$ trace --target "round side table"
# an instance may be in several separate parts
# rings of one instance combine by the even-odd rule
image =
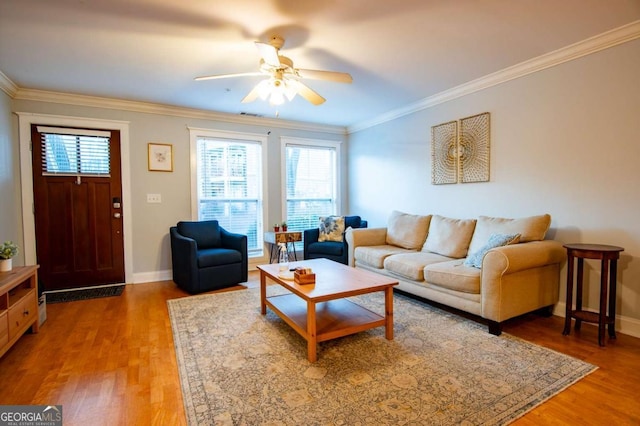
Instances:
[[[575,329],[579,331],[582,321],[598,323],[598,342],[600,346],[605,346],[605,325],[608,325],[608,331],[610,339],[615,339],[616,283],[617,261],[624,248],[610,245],[592,244],[565,244],[568,258],[567,271],[567,286],[565,323],[563,335],[570,335],[571,319],[575,318]],[[600,297],[598,313],[582,310],[583,274],[584,259],[601,259]],[[574,258],[578,259],[576,283],[576,302],[575,311],[572,307],[573,288]],[[608,310],[607,314],[607,293],[609,293]]]

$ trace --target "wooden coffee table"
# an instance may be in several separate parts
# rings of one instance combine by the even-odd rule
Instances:
[[[308,353],[308,360],[314,363],[317,359],[317,343],[360,332],[372,328],[384,326],[386,339],[393,340],[393,286],[397,285],[398,281],[375,273],[357,269],[326,259],[314,259],[289,263],[289,268],[300,267],[312,268],[316,276],[316,284],[298,284],[291,280],[280,278],[279,264],[259,265],[260,274],[261,314],[266,315],[267,306],[281,318],[307,341]],[[384,316],[369,310],[347,299],[349,297],[378,291],[385,292],[385,311]],[[266,289],[267,277],[291,292],[281,295],[267,296]]]

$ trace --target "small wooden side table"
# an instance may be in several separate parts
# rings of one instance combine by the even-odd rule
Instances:
[[[610,245],[592,244],[565,244],[568,258],[567,271],[567,286],[565,323],[563,335],[570,335],[571,319],[575,318],[575,329],[579,331],[582,321],[598,323],[598,342],[601,347],[605,345],[604,332],[607,324],[610,339],[615,339],[616,299],[616,287],[617,261],[624,248]],[[601,272],[599,313],[582,310],[583,274],[584,259],[601,259]],[[578,259],[576,283],[576,305],[575,310],[572,309],[574,258]],[[609,292],[608,313],[607,312],[607,292]]]
[[[302,231],[282,231],[276,232],[270,231],[264,233],[264,241],[271,244],[270,259],[270,263],[278,262],[278,249],[277,245],[280,243],[287,245],[287,251],[290,257],[293,251],[293,261],[297,260],[297,255],[294,242],[302,241]],[[288,250],[291,246],[294,250]]]

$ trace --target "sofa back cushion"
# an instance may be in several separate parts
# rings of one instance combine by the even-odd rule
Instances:
[[[195,222],[191,221],[182,221],[177,223],[177,230],[180,235],[194,239],[196,242],[198,249],[216,248],[221,247],[221,237],[219,224],[217,220],[211,220],[207,221],[199,221]]]
[[[387,228],[386,243],[392,245],[407,249],[414,250],[418,249],[423,245],[428,233],[431,216],[413,215],[397,211],[393,211],[389,219]]]
[[[355,228],[361,228],[362,224],[362,221],[360,216],[345,216],[345,229],[350,228],[348,227]]]
[[[520,242],[540,241],[544,239],[551,222],[551,217],[547,214],[513,219],[495,217],[479,216],[477,223],[469,249],[469,253],[474,253],[480,250],[487,242],[492,234],[520,234]]]
[[[434,215],[431,220],[429,231],[426,241],[422,247],[422,251],[427,251],[453,258],[461,258],[466,257],[469,248],[469,244],[473,235],[476,223],[476,219],[455,219]]]

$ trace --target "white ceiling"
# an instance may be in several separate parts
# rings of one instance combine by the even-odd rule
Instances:
[[[242,112],[274,117],[277,109],[260,100],[246,105],[239,102],[261,78],[251,77],[196,82],[192,78],[202,75],[257,71],[259,56],[253,41],[266,41],[275,33],[287,39],[281,53],[293,59],[296,67],[349,72],[355,81],[350,85],[320,81],[305,82],[328,100],[322,106],[313,106],[299,97],[278,108],[279,118],[317,123],[350,126],[405,106],[451,88],[640,19],[640,0],[251,0],[0,0],[0,72],[21,89],[34,89],[147,102],[237,114]]]

